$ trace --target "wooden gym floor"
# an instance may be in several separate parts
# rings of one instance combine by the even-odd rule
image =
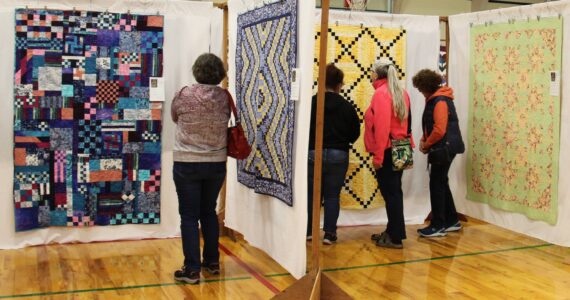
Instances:
[[[470,218],[462,232],[431,240],[418,238],[415,230],[421,226],[409,226],[404,250],[379,249],[369,239],[371,233],[379,231],[380,227],[361,227],[343,228],[339,230],[339,244],[323,247],[322,253],[324,272],[336,283],[356,299],[570,299],[570,265],[563,263],[570,255],[570,249],[559,247]],[[171,274],[182,262],[180,239],[133,241],[102,243],[40,246],[17,250],[0,251],[0,299],[248,299],[268,299],[296,281],[289,274],[265,254],[241,241],[235,243],[226,238],[221,238],[222,272],[219,276],[205,276],[199,285],[176,284]]]

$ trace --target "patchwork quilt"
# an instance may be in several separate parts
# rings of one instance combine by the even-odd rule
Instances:
[[[293,189],[292,184],[295,105],[290,99],[292,70],[296,66],[297,36],[297,7],[296,0],[289,0],[267,5],[238,16],[238,29],[236,59],[236,91],[237,105],[246,136],[252,147],[252,152],[247,159],[238,161],[238,181],[258,193],[272,196],[281,200],[292,207],[293,203]]]
[[[349,166],[345,183],[341,191],[341,207],[347,209],[366,209],[384,206],[384,202],[375,177],[372,155],[366,152],[364,141],[364,115],[375,91],[370,81],[370,73],[372,66],[376,61],[380,60],[394,64],[398,71],[401,80],[405,80],[406,74],[406,30],[399,28],[388,28],[342,25],[332,25],[328,31],[328,40],[327,59],[341,69],[345,75],[345,85],[340,94],[356,108],[361,122],[361,136],[351,147],[349,153]],[[316,94],[317,85],[320,44],[320,26],[316,26],[315,43],[314,88]]]
[[[160,222],[161,138],[161,104],[149,102],[149,77],[162,77],[163,43],[163,17],[102,12],[17,9],[15,13],[16,35],[14,90],[14,198],[16,231],[55,226],[77,227],[99,225],[142,224],[155,224]]]
[[[468,137],[468,164],[467,169],[468,199],[489,204],[497,208],[524,214],[530,218],[556,224],[558,215],[558,184],[560,129],[560,89],[551,89],[551,80],[560,80],[562,53],[562,18],[546,18],[539,21],[523,21],[512,24],[499,24],[488,26],[476,26],[471,29],[471,44],[470,101]]]

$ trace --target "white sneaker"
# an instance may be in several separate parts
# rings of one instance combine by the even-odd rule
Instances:
[[[462,229],[462,225],[461,225],[460,221],[459,221],[454,224],[450,226],[445,229],[445,232],[456,232],[461,230]]]

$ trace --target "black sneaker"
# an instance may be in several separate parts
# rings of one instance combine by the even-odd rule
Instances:
[[[331,245],[337,241],[337,236],[333,234],[327,233],[325,233],[323,240],[323,244],[327,245]]]
[[[203,262],[202,264],[202,268],[206,270],[209,274],[213,275],[217,275],[220,274],[220,264],[218,263],[211,263]]]
[[[460,231],[462,229],[462,225],[459,220],[457,222],[450,226],[446,227],[445,231],[448,232],[453,232]]]
[[[385,236],[386,234],[385,230],[384,232],[377,234],[372,234],[371,236],[371,240],[373,241],[377,241],[384,238],[384,234]]]
[[[185,266],[181,266],[183,267],[179,270],[175,271],[174,275],[174,279],[177,281],[185,282],[191,284],[198,284],[200,281],[200,271],[193,271],[187,270]]]
[[[403,247],[401,240],[398,242],[393,241],[390,236],[386,233],[382,233],[380,238],[376,241],[375,245],[381,247],[385,248],[402,249]]]
[[[431,225],[427,227],[422,229],[418,229],[417,231],[420,236],[425,237],[429,237],[427,238],[434,237],[443,237],[447,235],[446,230],[445,228],[438,228],[432,227]]]

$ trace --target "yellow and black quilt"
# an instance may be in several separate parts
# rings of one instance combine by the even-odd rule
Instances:
[[[401,28],[389,28],[341,25],[329,27],[329,34],[327,56],[328,62],[334,62],[345,74],[345,86],[340,94],[356,107],[362,126],[360,131],[364,130],[364,115],[374,93],[374,89],[370,81],[370,74],[371,66],[378,60],[390,62],[396,66],[400,75],[400,79],[404,80],[406,76],[406,30]],[[363,133],[356,143],[351,146],[349,158],[349,167],[344,185],[341,191],[341,207],[348,209],[363,209],[379,207],[384,205],[382,197],[375,178],[375,174],[371,155],[366,152],[363,140]],[[318,74],[318,56],[320,49],[320,26],[316,28],[315,61],[314,67],[315,91]]]

